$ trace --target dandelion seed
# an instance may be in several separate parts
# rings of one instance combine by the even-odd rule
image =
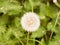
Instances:
[[[29,32],[35,31],[39,28],[40,24],[40,21],[38,15],[34,13],[30,12],[29,12],[25,14],[24,14],[21,19],[21,24],[23,28],[24,29]]]

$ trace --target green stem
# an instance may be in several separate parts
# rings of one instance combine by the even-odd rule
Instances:
[[[58,21],[58,18],[60,14],[60,11],[57,15],[57,16],[53,29],[54,29]],[[53,32],[52,32],[50,36],[50,40],[52,38]]]
[[[32,0],[29,0],[29,4],[30,2],[32,13],[33,11],[33,5]],[[27,37],[27,41],[26,45],[28,45],[29,39],[29,33],[28,31]]]
[[[28,45],[29,39],[29,33],[28,31],[27,37],[27,41],[26,45]]]
[[[57,3],[59,2],[55,3],[56,6],[60,8],[60,5]]]

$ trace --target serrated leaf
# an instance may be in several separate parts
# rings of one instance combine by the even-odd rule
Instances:
[[[4,14],[8,13],[10,15],[17,14],[17,11],[19,13],[20,12],[22,7],[18,4],[20,3],[15,3],[14,1],[14,3],[7,1],[3,1],[0,5],[0,12],[3,12]],[[12,12],[11,13],[11,11],[12,11]]]

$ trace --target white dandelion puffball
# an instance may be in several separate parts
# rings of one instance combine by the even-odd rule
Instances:
[[[57,3],[57,0],[53,0],[53,3]]]
[[[40,24],[40,20],[37,14],[36,14],[32,12],[28,12],[22,16],[21,20],[21,24],[23,28],[24,29],[29,32],[35,31],[39,28]]]

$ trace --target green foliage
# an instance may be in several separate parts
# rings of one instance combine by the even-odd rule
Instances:
[[[3,12],[5,14],[8,13],[8,15],[15,15],[15,14],[18,14],[21,11],[22,6],[19,5],[19,3],[17,1],[13,1],[13,0],[10,1],[10,0],[6,0],[6,1],[0,1],[0,12]],[[12,1],[13,1],[13,2]],[[2,2],[2,3],[1,2]]]
[[[24,30],[21,25],[20,23],[21,17],[22,17],[24,13],[28,12],[32,12],[32,11],[36,13],[36,15],[37,13],[40,19],[40,23],[41,22],[40,26],[38,30],[34,32],[31,32],[29,35],[29,39],[28,44],[31,45],[60,45],[60,0],[57,1],[57,3],[53,3],[53,0],[0,0],[0,45],[26,45],[27,39],[28,41],[27,36],[27,32],[25,31]]]
[[[37,31],[32,33],[31,38],[38,38],[44,36],[46,33],[46,31],[44,27],[40,27]]]

